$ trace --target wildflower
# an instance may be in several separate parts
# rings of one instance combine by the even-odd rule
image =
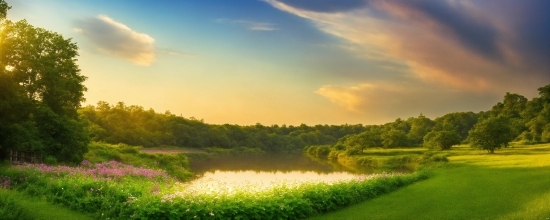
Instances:
[[[209,215],[214,216],[214,213],[212,212],[209,213],[211,214]]]

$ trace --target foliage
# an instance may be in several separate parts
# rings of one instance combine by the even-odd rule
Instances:
[[[433,152],[427,152],[423,154],[421,164],[425,165],[426,164],[441,162],[448,162],[448,155],[446,154],[437,153]]]
[[[306,151],[308,155],[320,158],[327,158],[331,150],[329,145],[324,145],[320,146],[309,146]]]
[[[383,146],[387,148],[403,147],[408,145],[407,138],[407,134],[403,131],[393,129],[387,132],[386,132],[381,135]]]
[[[80,118],[85,122],[87,130],[94,141],[101,141],[113,144],[123,143],[131,145],[148,147],[169,146],[200,148],[207,148],[214,147],[226,149],[244,148],[258,148],[265,152],[300,152],[305,146],[335,144],[337,139],[349,134],[362,132],[366,129],[361,125],[350,125],[332,126],[324,125],[308,126],[304,124],[297,126],[276,125],[270,126],[264,126],[260,124],[250,126],[228,125],[230,124],[218,125],[207,124],[194,118],[186,118],[169,113],[171,112],[157,113],[152,109],[146,110],[142,107],[133,105],[128,106],[122,102],[112,105],[105,102],[100,102],[95,106],[87,106],[79,110]]]
[[[175,186],[174,192],[166,194],[161,197],[151,197],[136,200],[133,204],[134,209],[132,213],[134,218],[161,219],[186,219],[197,218],[220,219],[301,219],[316,214],[330,211],[375,197],[427,177],[422,173],[411,175],[384,174],[365,176],[361,176],[354,180],[330,183],[322,182],[296,183],[276,183],[268,187],[255,185],[248,185],[235,188],[223,187],[226,185],[218,185],[222,189],[204,193],[205,187],[202,183],[196,186]]]
[[[380,146],[382,141],[381,138],[380,131],[372,127],[370,127],[370,129],[361,133],[357,134],[348,135],[340,139],[338,143],[339,143],[345,146],[349,150],[353,150],[357,152],[362,153],[365,148],[372,147]]]
[[[0,198],[0,216],[2,216],[2,219],[9,220],[24,220],[28,219],[30,220],[34,219],[33,217],[28,214],[27,210],[24,209],[17,204],[17,200],[19,200],[20,199],[10,194],[5,193],[3,192],[8,191],[4,189],[0,189],[0,193],[3,195]]]
[[[0,176],[10,184],[2,187],[23,192],[31,196],[42,197],[51,202],[63,205],[77,211],[115,216],[127,207],[127,200],[147,194],[158,194],[165,185],[176,182],[164,172],[145,168],[134,167],[129,165],[125,165],[115,161],[93,164],[85,161],[78,167],[35,165],[27,165],[14,167],[6,170],[0,170]]]
[[[482,121],[476,124],[472,130],[470,130],[468,139],[472,147],[483,149],[488,151],[488,153],[494,153],[494,150],[503,147],[507,147],[509,142],[512,141],[514,137],[512,136],[513,132],[508,120],[506,118],[498,117],[493,117]]]
[[[435,148],[439,149],[444,150],[450,149],[453,145],[457,145],[461,142],[461,138],[459,134],[455,131],[431,131],[425,136],[424,137],[424,146],[428,147],[429,148]]]
[[[296,183],[280,182],[269,186],[261,185],[241,185],[233,189],[224,184],[218,184],[218,189],[211,192],[214,182],[194,182],[183,184],[178,184],[164,173],[159,171],[127,165],[112,161],[95,165],[85,161],[78,167],[29,165],[0,170],[0,177],[9,183],[3,186],[34,196],[44,197],[49,201],[61,204],[75,210],[95,214],[97,219],[117,218],[124,219],[130,218],[145,219],[187,219],[194,218],[227,219],[300,219],[316,214],[326,212],[378,196],[427,177],[424,173],[408,174],[383,174],[360,176],[352,180],[335,182],[308,182]]]
[[[412,145],[419,146],[417,145],[422,145],[425,135],[429,133],[433,128],[435,126],[435,122],[421,114],[416,118],[411,118],[407,120],[411,122],[411,128],[407,135],[408,138]]]
[[[24,20],[16,22],[4,19],[9,7],[4,1],[0,1],[0,48],[0,84],[1,88],[0,97],[0,156],[4,157],[9,149],[40,151],[47,155],[55,156],[59,161],[74,162],[79,162],[87,149],[88,137],[78,119],[77,110],[84,99],[83,94],[86,89],[83,84],[86,77],[82,76],[76,62],[78,51],[76,44],[56,33],[40,28],[33,27]]]
[[[141,147],[131,146],[123,144],[113,145],[104,143],[92,142],[89,146],[89,152],[84,155],[87,160],[93,163],[99,163],[113,160],[139,167],[143,166],[155,169],[161,169],[167,171],[168,174],[180,180],[187,180],[193,177],[193,174],[190,172],[189,161],[186,155],[182,153],[172,154],[155,154],[141,153],[140,151]]]

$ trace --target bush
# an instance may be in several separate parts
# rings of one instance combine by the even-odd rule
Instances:
[[[437,153],[433,152],[426,152],[422,157],[421,164],[428,164],[432,163],[443,162],[445,163],[449,161],[447,157],[448,157],[448,154]]]
[[[57,158],[53,156],[46,156],[44,159],[44,163],[49,165],[53,165],[58,163],[57,160]]]

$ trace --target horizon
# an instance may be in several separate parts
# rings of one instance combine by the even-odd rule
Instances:
[[[182,2],[160,1],[60,1],[18,0],[9,2],[8,20],[26,19],[32,25],[59,33],[77,43],[80,55],[78,63],[83,75],[87,77],[84,107],[104,100],[112,105],[121,102],[161,112],[169,111],[174,115],[202,120],[207,124],[270,125],[339,125],[350,124],[377,125],[420,115],[433,119],[452,112],[477,112],[490,110],[508,92],[523,95],[530,100],[538,95],[537,88],[550,84],[550,44],[546,43],[550,36],[550,1],[441,1],[429,0],[416,2],[367,0],[323,1],[292,0],[224,1],[186,1]]]

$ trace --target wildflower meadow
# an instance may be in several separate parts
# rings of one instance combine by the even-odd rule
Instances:
[[[20,191],[32,196],[40,196],[53,203],[60,204],[77,211],[94,214],[99,219],[300,219],[330,211],[374,197],[428,177],[425,173],[419,172],[412,174],[387,173],[370,175],[360,175],[352,179],[336,181],[283,181],[264,184],[245,182],[230,185],[216,181],[200,180],[181,182],[169,176],[164,171],[128,165],[113,161],[94,164],[84,160],[78,167],[38,165],[29,164],[11,167],[0,172],[0,187]]]

